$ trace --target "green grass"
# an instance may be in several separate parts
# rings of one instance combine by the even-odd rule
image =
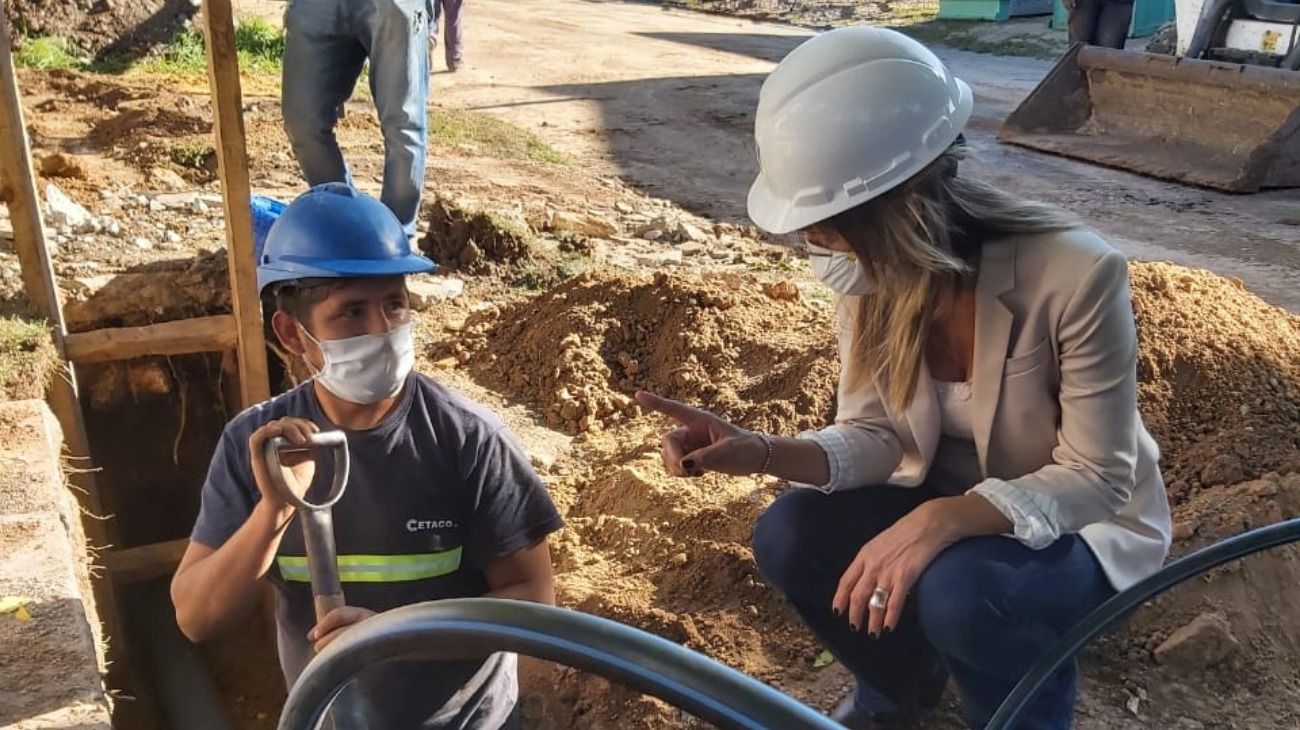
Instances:
[[[891,9],[887,17],[881,19],[880,25],[901,30],[908,26],[936,21],[938,13],[938,3],[932,4],[905,4]]]
[[[565,160],[563,156],[531,132],[492,115],[468,110],[440,109],[430,113],[428,134],[431,140],[449,146],[465,145],[477,154],[498,158],[526,160],[552,164],[563,164]]]
[[[834,304],[834,296],[831,290],[825,287],[820,287],[807,291],[803,291],[804,300],[817,307],[824,308],[831,308]]]
[[[898,30],[926,44],[940,44],[956,49],[979,53],[1007,56],[1020,56],[1051,60],[1058,58],[1063,50],[1061,45],[1041,36],[1023,34],[1002,38],[982,37],[979,31],[981,23],[962,21],[931,20],[898,27]]]
[[[206,169],[207,161],[215,155],[215,150],[211,145],[191,143],[177,143],[169,148],[169,156],[172,161],[181,166],[197,170]]]
[[[235,32],[235,44],[241,71],[259,74],[279,74],[283,58],[285,41],[283,32],[259,17],[239,20]],[[206,73],[207,58],[204,38],[200,30],[186,27],[165,48],[162,53],[144,60],[134,66],[138,69],[157,73],[177,75],[194,75]]]
[[[527,225],[513,218],[490,211],[483,213],[490,224],[501,234],[513,237],[519,240],[527,240],[533,237],[533,232]]]
[[[56,362],[56,354],[46,325],[42,322],[11,316],[0,317],[0,400],[36,398],[42,397]]]
[[[530,291],[542,291],[548,289],[556,283],[555,271],[548,267],[528,263],[520,266],[518,271],[512,282],[514,286]]]
[[[79,69],[85,67],[85,62],[77,57],[66,40],[54,37],[23,38],[14,55],[15,66],[45,70]]]
[[[556,265],[556,271],[561,280],[566,280],[582,274],[590,270],[594,264],[591,258],[584,254],[570,254],[563,257]]]
[[[899,30],[926,44],[940,44],[956,49],[988,54],[1053,59],[1058,58],[1065,50],[1064,44],[1033,34],[1015,34],[995,31],[997,24],[969,21],[938,20],[938,2],[906,2],[881,3],[874,14],[829,21],[836,26],[866,22]],[[820,30],[824,27],[816,23],[810,27],[800,13],[783,10],[791,3],[778,3],[779,8],[769,9],[765,4],[743,3],[738,10],[735,3],[717,0],[660,0],[667,5],[741,16],[775,18]],[[835,7],[830,3],[812,3],[827,9]]]
[[[570,253],[557,260],[534,262],[526,262],[520,265],[511,283],[515,286],[530,291],[543,291],[551,288],[562,282],[586,272],[592,268],[593,263],[590,257],[582,254]]]
[[[785,256],[768,255],[748,258],[745,263],[747,269],[754,272],[766,273],[771,272],[805,272],[809,270],[806,261],[789,255]]]

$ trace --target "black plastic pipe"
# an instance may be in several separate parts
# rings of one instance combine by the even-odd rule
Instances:
[[[316,730],[330,703],[345,684],[367,667],[393,660],[455,661],[479,658],[498,651],[513,652],[552,661],[598,674],[659,698],[725,730],[759,730],[765,728],[806,728],[810,730],[842,730],[841,726],[820,713],[754,679],[677,644],[623,624],[575,611],[517,601],[483,598],[465,598],[417,604],[390,611],[369,620],[341,636],[311,661],[290,691],[279,722],[279,730]]]
[[[1273,547],[1300,541],[1300,517],[1249,531],[1199,550],[1169,564],[1156,573],[1113,597],[1096,608],[1067,633],[1033,665],[1004,701],[987,725],[985,730],[1011,730],[1023,710],[1052,675],[1086,645],[1127,618],[1131,613],[1147,601],[1181,583],[1226,563]]]
[[[130,632],[135,643],[167,727],[188,730],[232,730],[234,725],[214,680],[198,651],[182,634],[175,621],[175,611],[169,593],[167,580],[160,579],[128,588],[123,595],[124,614],[131,623]]]

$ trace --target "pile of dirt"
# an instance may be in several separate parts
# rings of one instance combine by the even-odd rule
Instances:
[[[1188,503],[1202,490],[1239,483],[1270,473],[1300,470],[1300,318],[1268,304],[1243,289],[1241,283],[1206,272],[1163,263],[1132,265],[1133,300],[1141,345],[1139,356],[1140,406],[1148,426],[1162,449],[1162,469],[1169,487],[1171,502],[1176,509]]]
[[[757,572],[749,546],[753,523],[781,489],[779,482],[715,476],[683,481],[665,475],[656,443],[666,423],[630,408],[626,397],[639,387],[703,405],[749,426],[784,433],[825,424],[832,410],[836,366],[829,312],[788,298],[749,275],[707,278],[625,274],[584,274],[538,297],[471,315],[449,350],[482,385],[541,409],[549,427],[584,434],[571,454],[548,469],[547,480],[568,524],[552,546],[561,604],[627,623],[689,646],[823,709],[833,706],[850,683],[842,667],[813,668],[820,647]],[[1139,334],[1140,408],[1163,449],[1177,528],[1175,554],[1249,528],[1300,514],[1296,402],[1300,387],[1300,330],[1295,317],[1264,303],[1229,279],[1168,264],[1134,263],[1130,272]],[[1300,693],[1289,663],[1300,646],[1300,623],[1290,616],[1285,586],[1300,584],[1300,552],[1292,546],[1227,567],[1160,597],[1086,654],[1078,726],[1092,730],[1119,727],[1202,727],[1229,710],[1250,727],[1274,727]],[[672,708],[572,670],[534,667],[528,682],[527,716],[542,726],[627,727],[690,727],[693,722]],[[952,697],[919,726],[931,730],[960,727]],[[1197,634],[1194,628],[1223,623],[1230,625],[1229,637]]]
[[[7,5],[15,41],[22,37],[58,37],[67,41],[80,51],[106,58],[128,55],[139,55],[171,39],[198,11],[198,4],[189,0],[10,0]]]
[[[734,479],[712,475],[688,482],[666,476],[657,450],[664,419],[641,414],[629,397],[639,387],[704,406],[747,426],[784,434],[825,424],[831,414],[836,374],[831,317],[753,275],[697,276],[623,272],[582,274],[534,298],[472,314],[441,358],[453,353],[478,383],[542,410],[548,427],[581,434],[573,453],[546,470],[551,492],[568,525],[552,545],[560,604],[632,625],[686,645],[821,707],[836,701],[846,687],[843,672],[812,669],[819,648],[778,594],[761,581],[749,546],[753,523],[780,490],[775,480]],[[539,727],[697,727],[698,722],[656,700],[573,670],[547,666],[529,669],[525,686],[539,689],[525,698],[525,717]]]
[[[105,277],[107,281],[97,282],[93,293],[71,299],[65,303],[64,316],[69,331],[80,332],[105,327],[130,327],[215,314],[229,313],[231,309],[227,256],[224,250],[201,254],[197,257],[159,261],[134,267],[125,272]]]
[[[161,174],[186,186],[200,187],[215,181],[215,154],[212,148],[211,105],[204,90],[160,85],[153,79],[112,78],[70,70],[43,72],[23,68],[19,73],[34,151],[42,162],[42,175],[59,178],[60,186],[73,195],[80,194],[86,203],[97,200],[102,191],[120,192],[124,188],[162,191],[179,189],[157,178]],[[275,130],[249,113],[249,138],[265,145],[287,147]],[[44,160],[61,157],[60,164],[52,165]],[[259,147],[249,153],[256,159]]]
[[[639,388],[698,404],[747,427],[786,433],[828,423],[837,374],[832,327],[827,313],[795,300],[773,298],[757,278],[744,275],[700,276],[590,273],[575,277],[536,298],[472,316],[451,352],[487,385],[530,402],[543,411],[547,426],[579,434],[615,426],[638,414],[630,396]]]
[[[1245,291],[1240,281],[1166,263],[1134,263],[1129,268],[1139,336],[1139,406],[1162,451],[1162,463],[1174,519],[1174,557],[1253,528],[1300,516],[1300,319]],[[1092,695],[1081,704],[1096,706],[1098,697],[1110,696],[1103,710],[1126,705],[1150,727],[1205,727],[1230,715],[1239,727],[1291,727],[1293,707],[1300,698],[1300,681],[1294,673],[1294,658],[1300,650],[1300,623],[1290,608],[1300,599],[1300,548],[1290,544],[1220,568],[1160,596],[1137,613],[1124,629],[1102,640],[1091,654]],[[1103,726],[1116,722],[1115,713],[1099,713]]]
[[[709,476],[691,481],[672,479],[664,473],[656,444],[663,427],[659,419],[641,418],[621,429],[587,438],[576,458],[551,477],[550,484],[567,525],[552,546],[560,604],[631,625],[690,647],[770,684],[784,688],[804,701],[823,706],[837,699],[843,687],[843,676],[812,669],[819,648],[780,596],[762,582],[749,545],[753,524],[779,491],[775,482]],[[630,691],[575,672],[554,669],[530,686],[547,688],[533,712],[541,716],[540,727],[693,727],[682,713]]]
[[[1300,654],[1300,625],[1293,608],[1300,596],[1300,548],[1292,543],[1217,568],[1164,593],[1138,611],[1121,630],[1102,638],[1089,653],[1086,671],[1094,684],[1084,704],[1103,705],[1111,718],[1126,716],[1120,708],[1140,697],[1139,716],[1147,727],[1213,727],[1294,728],[1294,708],[1300,700],[1300,680],[1295,671],[1295,657]],[[1300,473],[1203,490],[1174,512],[1176,528],[1175,556],[1254,527],[1300,516]],[[1110,718],[1098,727],[1117,727]]]
[[[481,211],[469,210],[440,198],[423,206],[422,218],[428,222],[428,231],[421,243],[422,250],[442,267],[472,274],[484,274],[493,272],[501,265],[510,265],[531,259],[534,255],[531,243],[532,233],[525,224],[507,220]]]

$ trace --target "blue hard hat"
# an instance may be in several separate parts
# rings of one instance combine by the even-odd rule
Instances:
[[[384,204],[344,183],[327,183],[315,187],[302,194],[289,205],[270,228],[258,262],[257,275],[259,293],[274,283],[305,278],[333,278],[401,275],[433,271],[437,268],[433,261],[411,250],[410,242],[398,219]]]

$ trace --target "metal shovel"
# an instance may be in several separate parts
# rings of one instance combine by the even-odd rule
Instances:
[[[345,432],[339,431],[327,431],[312,434],[309,445],[299,446],[281,437],[270,438],[265,447],[265,459],[274,487],[285,501],[294,506],[300,518],[317,622],[321,621],[330,611],[345,605],[338,568],[331,507],[341,499],[347,486],[350,462]],[[302,453],[317,449],[329,449],[333,451],[334,460],[333,481],[324,503],[310,503],[292,492],[282,475],[281,453]]]

